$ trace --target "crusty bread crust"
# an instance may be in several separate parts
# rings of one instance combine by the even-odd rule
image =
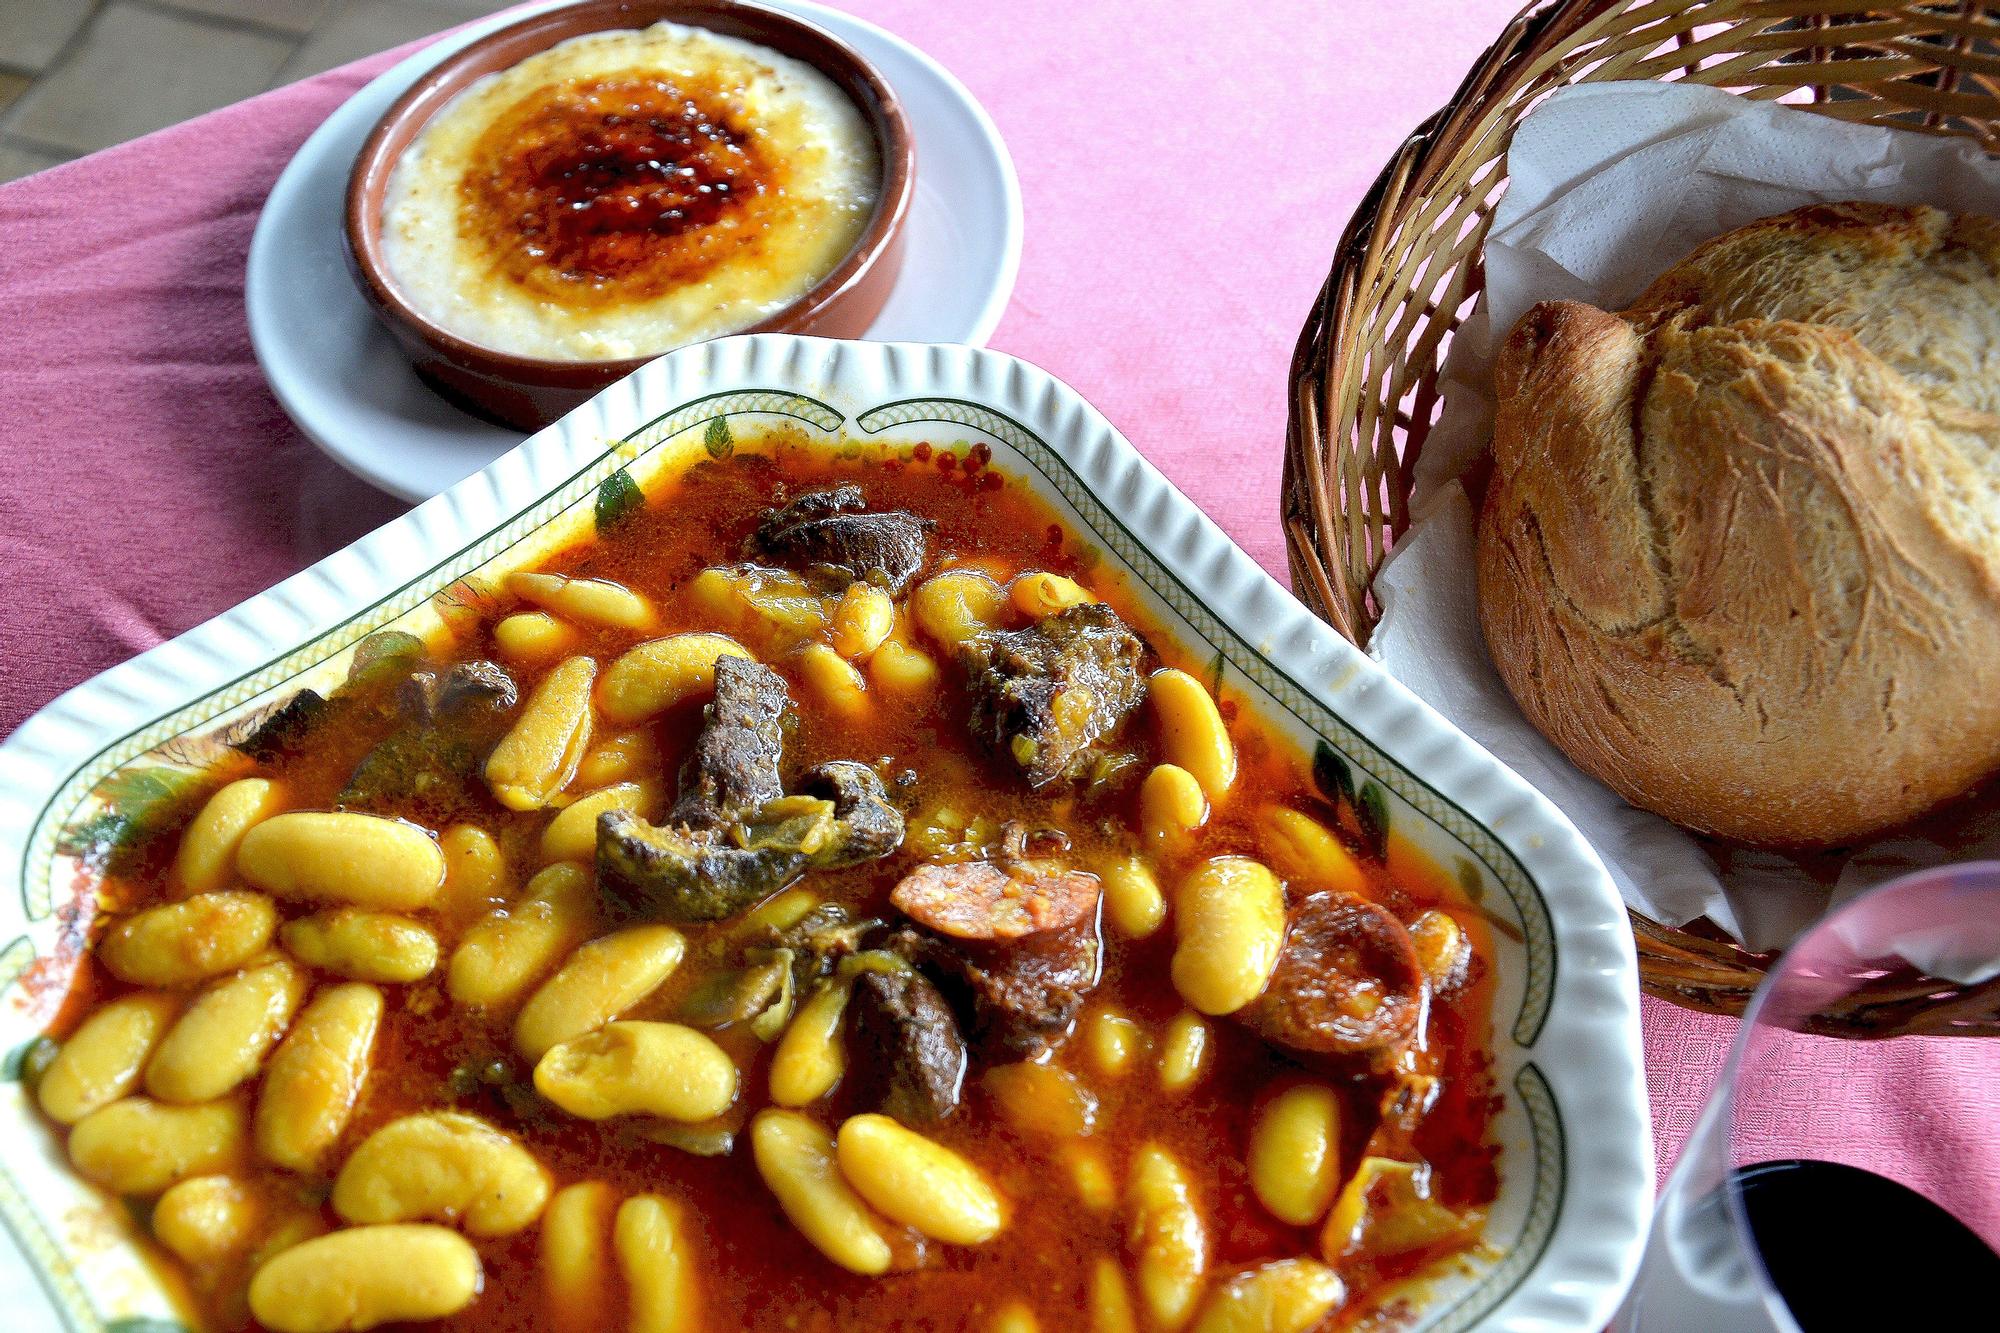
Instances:
[[[2000,222],[1927,209],[1852,204],[1810,207],[1753,224],[1703,246],[1619,315],[1567,301],[1536,306],[1513,329],[1496,366],[1495,468],[1480,518],[1478,573],[1481,620],[1495,664],[1526,715],[1576,763],[1636,804],[1700,832],[1762,846],[1844,845],[1908,820],[2000,770]]]

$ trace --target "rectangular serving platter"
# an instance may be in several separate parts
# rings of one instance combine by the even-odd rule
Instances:
[[[772,423],[833,449],[844,439],[989,446],[993,466],[1035,489],[1126,581],[1181,650],[1386,817],[1392,842],[1451,870],[1492,920],[1496,983],[1492,1046],[1501,1186],[1482,1251],[1411,1286],[1408,1326],[1425,1329],[1592,1329],[1606,1323],[1636,1264],[1652,1200],[1653,1158],[1639,1040],[1636,960],[1622,905],[1598,858],[1553,806],[1304,609],[1068,386],[1020,359],[983,349],[758,335],[706,343],[659,358],[457,486],[261,595],[61,696],[0,745],[0,887],[0,1067],[0,1224],[0,1303],[19,1328],[165,1333],[182,1327],[171,1298],[137,1246],[126,1209],[74,1178],[20,1083],[21,1053],[52,1018],[89,927],[105,839],[222,755],[221,732],[300,687],[337,685],[362,639],[385,630],[440,634],[465,586],[532,563],[589,531],[601,486],[621,469],[641,485]]]

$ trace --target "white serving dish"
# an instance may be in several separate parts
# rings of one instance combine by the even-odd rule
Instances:
[[[863,343],[766,334],[701,344],[662,357],[449,491],[237,608],[66,693],[0,745],[0,864],[17,890],[1,897],[0,1050],[17,1052],[47,1024],[91,912],[93,876],[61,835],[106,813],[107,778],[135,804],[134,770],[202,764],[210,732],[302,684],[337,683],[354,643],[378,629],[434,624],[438,594],[480,567],[523,562],[589,515],[598,482],[623,465],[643,479],[718,438],[717,420],[774,413],[817,434],[990,443],[995,465],[1032,485],[1130,574],[1158,623],[1206,660],[1218,656],[1226,686],[1309,750],[1322,741],[1385,795],[1391,823],[1409,842],[1479,886],[1497,930],[1494,1064],[1502,1188],[1487,1230],[1493,1253],[1421,1287],[1422,1328],[1597,1329],[1608,1319],[1636,1264],[1652,1197],[1653,1163],[1639,1040],[1637,967],[1622,905],[1600,861],[1554,807],[1313,616],[1237,547],[1074,391],[1039,369],[1001,353],[959,346]],[[165,1294],[130,1242],[126,1210],[74,1179],[17,1081],[18,1055],[1,1087],[0,1300],[10,1327],[157,1333],[180,1327]]]

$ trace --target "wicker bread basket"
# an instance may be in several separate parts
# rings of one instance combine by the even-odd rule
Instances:
[[[1505,180],[1504,158],[1514,126],[1546,94],[1574,83],[1615,80],[1691,80],[1759,99],[1785,99],[1825,115],[1971,138],[2000,152],[2000,5],[1961,0],[1896,5],[1833,0],[1543,0],[1518,16],[1474,68],[1449,104],[1422,124],[1387,164],[1350,223],[1295,352],[1282,503],[1294,583],[1299,595],[1345,636],[1364,644],[1379,614],[1369,584],[1390,546],[1408,525],[1413,466],[1439,413],[1437,375],[1451,335],[1482,288],[1482,241]],[[1632,913],[1643,983],[1648,992],[1692,1009],[1740,1014],[1774,956],[1748,953],[1704,922],[1676,930]],[[2000,1035],[2000,980],[1963,988],[1907,971],[1886,976],[1820,1017],[1822,1031],[1858,1038],[1932,1033]]]

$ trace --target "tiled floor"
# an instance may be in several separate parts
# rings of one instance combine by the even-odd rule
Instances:
[[[0,181],[10,180],[498,9],[515,0],[0,0]]]

